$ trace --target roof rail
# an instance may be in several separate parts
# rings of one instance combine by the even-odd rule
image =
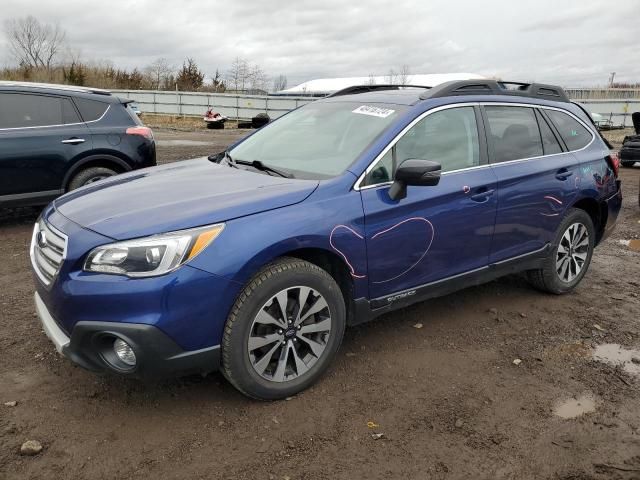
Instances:
[[[398,90],[407,88],[411,88],[428,89],[432,87],[413,85],[385,84],[378,85],[358,85],[347,87],[328,95],[324,98],[355,94],[365,93],[369,92],[387,90]]]
[[[19,81],[0,81],[0,87],[26,87],[31,88],[52,89],[66,91],[71,91],[81,93],[89,93],[103,95],[111,95],[111,91],[96,88],[80,86],[43,83],[28,82]]]
[[[499,95],[516,96],[534,98],[563,102],[571,102],[564,90],[558,86],[535,83],[510,82],[491,80],[475,80],[466,80],[445,82],[425,92],[420,95],[421,100],[451,96],[474,95]]]

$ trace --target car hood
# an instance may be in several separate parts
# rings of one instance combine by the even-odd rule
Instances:
[[[57,199],[54,204],[58,212],[79,225],[108,237],[119,240],[138,237],[215,223],[299,203],[309,196],[318,185],[318,181],[288,179],[212,163],[205,158],[145,169],[113,177],[75,190]]]

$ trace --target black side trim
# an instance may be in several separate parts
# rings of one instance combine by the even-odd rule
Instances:
[[[355,314],[350,325],[355,325],[372,320],[385,313],[401,308],[432,298],[443,296],[468,287],[483,284],[503,276],[528,270],[540,268],[552,248],[552,244],[547,244],[543,248],[530,253],[492,264],[488,266],[419,286],[374,299],[370,300],[363,298],[355,299]]]
[[[217,370],[220,364],[220,349],[219,345],[193,351],[185,351],[160,329],[151,325],[110,322],[101,322],[81,321],[74,326],[69,345],[63,349],[63,354],[75,363],[88,370],[99,372],[106,371],[137,378],[152,379],[171,377],[193,373],[205,374]],[[133,369],[119,368],[107,362],[115,337],[119,337],[132,346],[136,354],[137,364]]]
[[[26,206],[46,204],[65,192],[62,190],[50,190],[48,191],[42,191],[30,193],[16,194],[4,195],[0,195],[0,206],[6,207],[11,206]]]

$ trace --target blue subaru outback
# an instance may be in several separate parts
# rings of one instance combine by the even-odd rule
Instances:
[[[449,82],[430,89],[387,86],[353,87],[295,110],[215,156],[132,172],[91,184],[60,197],[44,210],[34,229],[30,255],[36,284],[35,305],[45,331],[61,354],[87,369],[145,378],[220,370],[242,393],[260,400],[288,397],[313,384],[335,358],[346,326],[361,323],[397,308],[516,272],[524,272],[535,288],[558,295],[572,290],[585,276],[595,247],[612,231],[622,203],[617,161],[581,106],[570,102],[561,87],[476,80]]]

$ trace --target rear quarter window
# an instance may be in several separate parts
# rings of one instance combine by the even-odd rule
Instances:
[[[74,98],[74,101],[79,110],[83,120],[86,122],[98,120],[106,111],[110,104],[95,100],[88,99],[82,98]]]
[[[557,129],[569,150],[578,150],[584,147],[590,143],[593,137],[592,133],[579,122],[568,114],[555,110],[545,110],[545,111]]]
[[[130,117],[134,124],[142,126],[143,124],[142,120],[139,117],[135,112],[131,106],[131,104],[125,104],[124,107],[129,117]]]

